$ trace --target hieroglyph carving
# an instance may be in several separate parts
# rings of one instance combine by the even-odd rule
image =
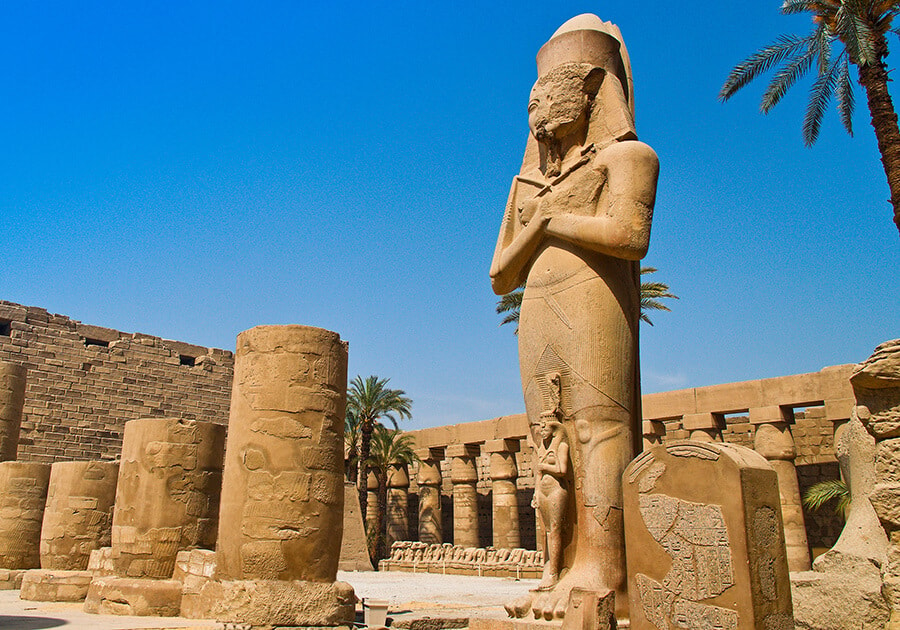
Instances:
[[[660,494],[642,494],[639,499],[640,513],[650,533],[672,559],[672,567],[660,583],[642,574],[636,576],[645,615],[661,630],[668,630],[668,617],[675,628],[717,628],[728,629],[737,627],[737,615],[736,611],[697,602],[719,595],[734,584],[734,568],[723,514],[720,506],[695,503]]]

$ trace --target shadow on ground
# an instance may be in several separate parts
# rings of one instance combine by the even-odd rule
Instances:
[[[44,617],[0,615],[0,628],[12,630],[39,630],[67,625],[69,622],[63,619]]]

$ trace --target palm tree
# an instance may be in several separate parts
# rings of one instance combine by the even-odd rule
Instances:
[[[389,470],[391,466],[411,464],[418,459],[414,450],[414,440],[412,436],[404,433],[398,429],[389,429],[376,422],[373,431],[370,456],[367,461],[368,467],[375,475],[378,481],[377,502],[377,517],[375,526],[371,532],[367,532],[367,539],[369,543],[369,552],[373,565],[377,567],[379,559],[386,557],[386,552],[384,543],[386,527],[386,495]]]
[[[366,482],[368,476],[369,460],[371,449],[371,442],[375,424],[381,419],[385,418],[391,421],[394,427],[398,428],[397,419],[411,418],[411,407],[412,403],[403,390],[387,388],[389,380],[372,375],[363,380],[358,374],[351,382],[348,389],[347,410],[358,418],[360,433],[359,460],[361,467],[358,477],[358,485],[361,514],[365,515],[367,507]]]
[[[664,283],[655,281],[648,281],[646,282],[641,282],[640,289],[641,306],[640,319],[650,325],[653,325],[646,312],[650,310],[660,310],[669,312],[672,310],[658,300],[664,298],[680,299],[675,295],[670,293],[668,285]],[[641,267],[640,272],[641,275],[654,273],[658,270],[653,267]]]
[[[358,478],[359,465],[360,431],[360,424],[358,416],[351,410],[347,409],[345,420],[344,442],[348,457],[347,477],[350,482],[356,483]]]
[[[647,310],[656,310],[671,311],[668,307],[658,300],[664,298],[680,299],[675,295],[670,293],[668,284],[660,282],[642,282],[640,287],[641,309],[640,319],[652,326],[652,322],[646,314]],[[520,311],[524,292],[524,284],[513,291],[502,296],[496,306],[496,313],[505,315],[500,325],[514,322],[518,324]],[[639,274],[643,275],[656,272],[657,268],[649,267],[641,267]],[[516,335],[518,331],[518,325],[515,331]]]
[[[768,113],[801,76],[816,68],[817,77],[811,89],[803,126],[803,138],[808,147],[817,140],[823,115],[832,97],[836,95],[838,109],[843,125],[852,137],[851,117],[855,102],[850,75],[850,65],[856,66],[858,83],[863,87],[890,191],[895,223],[900,232],[900,130],[888,86],[888,71],[884,60],[888,53],[887,32],[899,33],[892,26],[893,19],[900,13],[900,2],[896,0],[784,0],[781,10],[783,14],[812,14],[813,28],[808,36],[782,35],[771,44],[757,51],[733,68],[719,94],[719,99],[725,101],[760,75],[780,65],[764,94],[760,106],[763,113]]]

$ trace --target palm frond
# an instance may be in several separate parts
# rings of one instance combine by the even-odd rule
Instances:
[[[808,50],[810,42],[810,37],[801,37],[794,35],[781,35],[776,41],[754,53],[734,67],[723,85],[718,96],[719,100],[726,101],[738,91],[762,74],[786,60],[794,58],[804,50]]]
[[[816,511],[820,509],[826,504],[834,500],[836,501],[835,513],[844,514],[850,503],[850,494],[848,486],[843,480],[838,479],[819,482],[808,488],[803,497],[803,504],[808,510]]]
[[[840,68],[840,56],[838,61],[830,66],[825,73],[820,75],[814,83],[811,89],[809,102],[807,107],[803,125],[803,135],[806,146],[810,146],[815,143],[821,128],[821,121],[838,83]]]
[[[799,78],[809,71],[817,55],[812,41],[805,52],[793,59],[779,70],[775,75],[762,97],[760,108],[763,113],[768,113],[783,97]]]
[[[843,126],[851,137],[853,136],[852,121],[852,117],[855,107],[855,100],[853,86],[850,77],[850,69],[849,56],[843,52],[838,61],[841,65],[836,91],[837,97],[837,106]]]
[[[821,3],[808,0],[785,0],[780,10],[782,14],[788,15],[793,14],[797,14],[807,12],[815,12],[821,5]]]
[[[836,30],[835,34],[843,43],[852,61],[858,65],[870,65],[878,62],[875,50],[873,32],[870,26],[862,16],[866,14],[865,8],[858,1],[850,0],[843,0],[835,16]]]
[[[652,326],[652,322],[647,314],[647,311],[653,310],[672,311],[669,307],[658,301],[659,299],[666,298],[679,299],[677,296],[669,292],[669,286],[663,282],[651,281],[641,282],[640,289],[641,306],[640,311],[640,319],[648,324]],[[647,266],[640,269],[640,274],[644,275],[656,272],[656,268]]]
[[[507,313],[500,324],[501,326],[506,324],[513,323],[518,324],[524,291],[524,283],[508,294],[503,295],[496,305],[496,312],[499,314]],[[516,335],[518,331],[518,325],[514,331]]]

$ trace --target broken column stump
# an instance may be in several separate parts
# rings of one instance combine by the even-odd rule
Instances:
[[[91,573],[87,571],[90,554],[93,550],[110,545],[111,522],[118,472],[118,462],[57,462],[52,465],[40,539],[40,558],[41,568],[28,571],[24,577],[20,597],[25,600],[46,601],[84,601],[91,579]]]
[[[216,579],[204,584],[186,615],[254,625],[295,626],[334,626],[352,623],[356,599],[351,586],[336,580],[342,537],[344,489],[343,472],[343,439],[347,377],[347,345],[336,333],[317,328],[295,325],[255,327],[238,335],[216,557]]]
[[[40,567],[40,540],[41,526],[46,499],[51,468],[50,464],[12,461],[0,462],[0,569],[16,571]]]
[[[126,422],[113,518],[110,560],[115,576],[94,578],[85,601],[85,610],[90,613],[169,616],[180,614],[181,583],[171,579],[178,551],[214,547],[224,448],[225,427],[207,422],[169,418],[149,418]]]

